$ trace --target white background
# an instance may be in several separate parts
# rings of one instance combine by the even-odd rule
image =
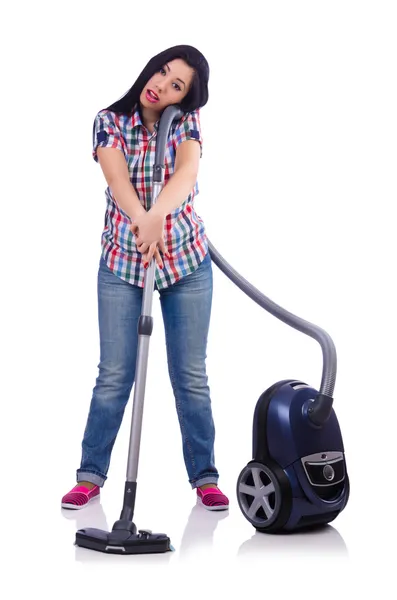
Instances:
[[[7,599],[30,593],[45,598],[67,598],[76,588],[101,598],[120,595],[154,597],[202,597],[209,592],[225,599],[230,593],[306,597],[344,597],[355,588],[383,594],[388,584],[394,587],[395,526],[396,318],[395,266],[396,250],[392,204],[396,199],[396,3],[383,1],[205,2],[114,2],[21,2],[3,9],[1,45],[2,313],[1,319],[2,477],[1,510],[3,567],[10,584]],[[202,111],[204,151],[200,169],[197,209],[215,246],[234,267],[265,294],[292,312],[323,327],[332,336],[339,356],[334,406],[342,428],[351,482],[351,501],[329,530],[320,535],[281,537],[257,535],[238,508],[235,492],[237,476],[251,457],[252,415],[259,395],[280,378],[299,378],[318,388],[321,375],[321,354],[319,344],[281,323],[248,299],[214,265],[214,300],[208,352],[208,369],[217,434],[216,453],[221,488],[231,497],[230,516],[210,514],[194,507],[194,495],[187,482],[172,392],[168,378],[161,314],[156,296],[135,513],[136,525],[168,533],[176,551],[162,556],[112,557],[78,549],[73,546],[75,530],[86,525],[110,528],[119,515],[124,484],[130,421],[130,404],[116,444],[100,506],[62,516],[60,498],[72,487],[98,360],[96,280],[105,203],[105,179],[91,156],[92,123],[97,111],[124,95],[150,58],[167,47],[182,43],[194,45],[204,53],[211,66],[210,101]]]

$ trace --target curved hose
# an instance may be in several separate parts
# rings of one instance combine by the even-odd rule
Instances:
[[[226,276],[255,302],[278,319],[290,326],[315,339],[321,346],[323,357],[323,365],[322,376],[319,394],[308,410],[309,417],[314,424],[320,426],[326,422],[331,414],[333,399],[332,397],[336,379],[337,359],[335,346],[330,336],[321,328],[287,311],[268,298],[237,272],[221,255],[208,239],[209,250],[212,260]],[[170,127],[173,120],[182,116],[184,112],[176,105],[171,105],[165,109],[160,120],[156,150],[156,155],[154,169],[154,185],[159,186],[163,180],[164,159],[166,144]]]
[[[255,302],[278,319],[290,326],[313,338],[320,344],[323,355],[323,369],[320,390],[321,395],[332,397],[336,377],[337,361],[336,350],[333,342],[330,336],[324,330],[305,320],[289,312],[272,301],[256,288],[235,270],[221,255],[208,239],[209,250],[213,261],[226,276]]]

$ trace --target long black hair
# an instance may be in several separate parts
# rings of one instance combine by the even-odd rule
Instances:
[[[126,94],[121,98],[105,109],[120,114],[131,115],[137,104],[140,109],[139,101],[142,90],[152,76],[162,68],[167,63],[178,58],[183,59],[190,67],[194,69],[194,76],[189,91],[179,105],[184,112],[191,112],[205,105],[208,101],[209,93],[208,94],[209,65],[202,53],[192,46],[186,45],[179,45],[167,49],[163,51],[151,58],[135,82]]]

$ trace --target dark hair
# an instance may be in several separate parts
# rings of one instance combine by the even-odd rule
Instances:
[[[127,93],[121,98],[105,109],[116,113],[128,115],[132,113],[139,101],[141,93],[148,80],[167,63],[178,58],[182,59],[195,71],[189,91],[179,105],[184,112],[191,112],[205,105],[208,101],[208,96],[209,64],[203,55],[194,47],[187,45],[178,45],[165,50],[151,58],[135,82]]]

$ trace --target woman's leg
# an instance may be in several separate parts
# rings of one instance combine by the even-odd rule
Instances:
[[[174,393],[178,417],[182,435],[184,459],[190,484],[194,488],[209,484],[217,484],[218,476],[214,458],[214,445],[215,431],[212,413],[210,395],[206,371],[206,351],[212,301],[212,262],[208,253],[204,260],[195,272],[185,277],[170,287],[160,291],[160,298],[165,329],[169,374]]]
[[[77,470],[77,481],[103,486],[107,476],[113,446],[121,424],[125,408],[129,398],[134,381],[138,338],[137,329],[141,311],[142,289],[125,282],[115,275],[107,266],[105,261],[101,259],[98,275],[98,307],[100,342],[100,354],[99,373],[93,393],[82,445],[81,467]]]

